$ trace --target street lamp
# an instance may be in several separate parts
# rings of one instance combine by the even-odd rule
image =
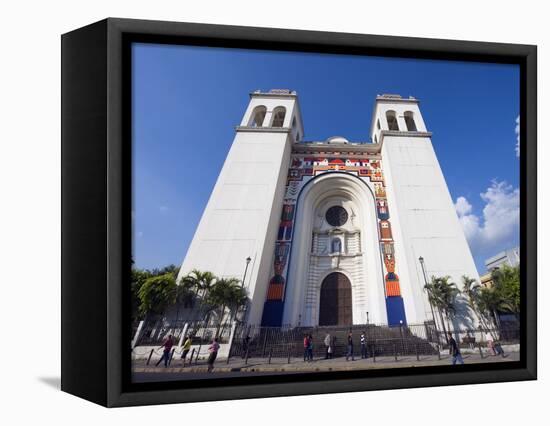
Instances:
[[[403,332],[403,320],[401,320],[399,321],[400,325],[400,329],[401,345],[401,349],[402,353],[404,353],[404,349]]]
[[[251,262],[251,258],[249,257],[248,257],[245,259],[246,263],[245,269],[244,271],[243,278],[241,284],[241,288],[244,288],[244,284],[246,277],[248,267],[250,262]],[[246,317],[246,313],[247,309],[248,301],[247,301],[243,311],[242,321],[244,322],[244,321]]]
[[[251,259],[252,258],[248,257],[245,259],[246,263],[245,269],[242,282],[241,285],[241,287],[244,287],[244,284],[246,277],[248,267],[251,260]]]

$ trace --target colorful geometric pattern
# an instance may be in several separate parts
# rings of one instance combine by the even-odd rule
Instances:
[[[293,154],[291,165],[288,172],[284,203],[276,243],[272,278],[270,279],[262,323],[271,325],[280,323],[281,319],[272,316],[282,316],[282,305],[284,298],[289,255],[292,241],[295,212],[297,199],[301,189],[309,180],[318,175],[337,171],[353,174],[372,183],[374,189],[379,231],[380,248],[386,271],[384,282],[389,325],[405,322],[404,309],[398,277],[396,273],[396,263],[390,217],[382,168],[382,162],[379,155],[362,153],[318,152],[311,152],[302,154]]]

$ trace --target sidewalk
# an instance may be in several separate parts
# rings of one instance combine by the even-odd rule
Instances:
[[[233,373],[237,372],[250,373],[312,372],[333,371],[345,371],[371,369],[383,369],[428,366],[447,365],[451,364],[451,356],[442,354],[440,360],[437,355],[421,356],[417,359],[415,355],[398,357],[396,361],[394,356],[388,356],[364,359],[356,356],[355,361],[347,361],[342,357],[329,360],[321,359],[315,359],[311,362],[305,362],[300,358],[292,358],[288,364],[288,358],[272,358],[271,363],[265,358],[251,358],[245,363],[245,359],[237,358],[231,358],[229,364],[226,359],[218,359],[215,364],[214,373]],[[207,369],[206,362],[201,360],[196,363],[182,367],[180,359],[173,359],[171,365],[165,368],[162,364],[155,368],[156,359],[153,359],[148,367],[145,360],[135,360],[132,367],[133,373],[173,373],[182,374],[205,373]],[[510,352],[505,357],[484,355],[482,359],[480,354],[463,354],[464,364],[481,363],[508,362],[519,360],[519,352]]]

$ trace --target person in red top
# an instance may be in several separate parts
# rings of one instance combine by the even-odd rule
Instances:
[[[310,342],[309,337],[308,335],[304,335],[303,346],[304,344],[304,362],[308,361],[309,359],[309,350]]]
[[[218,353],[220,346],[217,338],[214,338],[214,339],[208,350],[209,352],[209,357],[207,362],[208,364],[208,373],[211,373],[214,367],[214,363]]]
[[[157,367],[163,360],[165,367],[167,367],[170,360],[170,353],[174,343],[172,334],[171,336],[170,334],[167,339],[165,339],[163,343],[159,348],[159,349],[164,348],[163,354],[156,364]]]

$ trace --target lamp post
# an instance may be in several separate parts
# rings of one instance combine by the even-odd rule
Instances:
[[[404,351],[403,332],[403,320],[401,320],[399,321],[400,325],[400,331],[401,345],[401,349],[403,353]]]
[[[247,271],[250,261],[251,263],[251,258],[249,257],[247,257],[245,261],[246,261],[245,271],[244,272],[243,279],[241,285],[241,287],[244,287],[244,283],[246,278]]]
[[[427,291],[428,295],[428,299],[430,306],[432,315],[432,319],[437,332],[437,323],[436,325],[434,310],[431,299],[431,293],[427,286],[428,284],[425,268],[424,259],[421,255],[419,259],[423,275],[425,285],[424,289]]]
[[[251,262],[251,258],[249,257],[248,257],[245,259],[246,263],[245,269],[244,271],[243,278],[241,284],[241,288],[244,288],[244,284],[246,277],[248,267],[250,262]],[[247,301],[243,311],[243,314],[242,319],[244,323],[244,321],[246,317],[246,313],[247,309],[248,301]]]

